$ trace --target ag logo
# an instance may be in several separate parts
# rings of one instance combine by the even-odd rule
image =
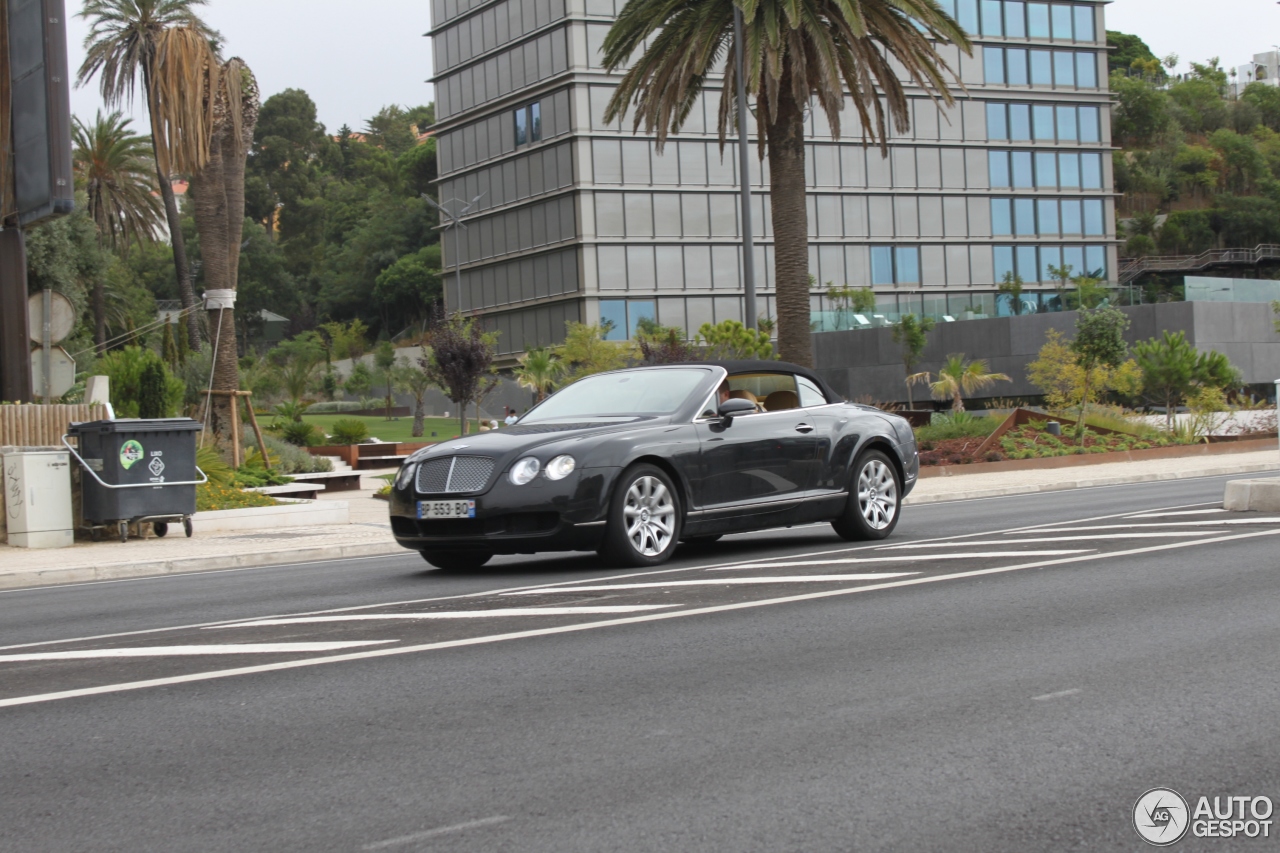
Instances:
[[[1186,800],[1177,792],[1167,788],[1153,788],[1142,795],[1135,804],[1133,812],[1134,827],[1142,839],[1155,846],[1169,846],[1180,840],[1187,832],[1190,816]]]
[[[157,457],[153,457],[148,467],[154,477],[160,477],[163,473],[165,469],[165,465],[161,458]]]
[[[128,440],[122,445],[119,456],[122,467],[127,470],[143,458],[144,454],[143,446],[137,440]]]

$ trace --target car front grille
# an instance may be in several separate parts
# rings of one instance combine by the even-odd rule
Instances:
[[[421,494],[462,493],[481,491],[487,483],[494,467],[494,460],[486,457],[462,456],[430,459],[419,467],[416,483],[417,492]]]

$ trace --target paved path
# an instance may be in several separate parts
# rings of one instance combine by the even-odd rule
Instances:
[[[748,851],[1142,849],[1128,816],[1139,794],[1161,784],[1192,797],[1271,795],[1280,779],[1270,752],[1278,691],[1271,677],[1280,608],[1280,516],[1221,512],[1222,479],[1204,479],[930,505],[910,509],[894,539],[852,547],[820,526],[724,539],[716,548],[685,549],[660,572],[606,571],[589,558],[510,557],[474,574],[427,571],[414,556],[337,562],[302,572],[271,568],[0,592],[0,725],[22,736],[6,739],[0,789],[0,850],[83,850]],[[1186,849],[1253,849],[1238,842],[1187,841]]]

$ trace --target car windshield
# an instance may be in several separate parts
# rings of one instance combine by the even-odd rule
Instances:
[[[520,420],[522,424],[571,418],[578,419],[611,415],[666,415],[674,413],[709,375],[705,369],[670,369],[666,370],[644,370],[603,374],[587,377],[559,391]]]

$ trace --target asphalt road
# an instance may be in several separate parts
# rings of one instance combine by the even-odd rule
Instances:
[[[1274,735],[1280,622],[1280,516],[1220,512],[1222,478],[909,507],[891,541],[853,547],[819,526],[725,539],[714,547],[684,551],[660,572],[602,570],[589,556],[505,558],[470,575],[431,571],[415,556],[0,592],[0,849],[19,851],[469,850],[496,851],[1145,850],[1130,821],[1134,801],[1152,786],[1170,786],[1188,797],[1280,795]],[[1197,850],[1262,849],[1277,843],[1270,840],[1185,839],[1177,846]]]

